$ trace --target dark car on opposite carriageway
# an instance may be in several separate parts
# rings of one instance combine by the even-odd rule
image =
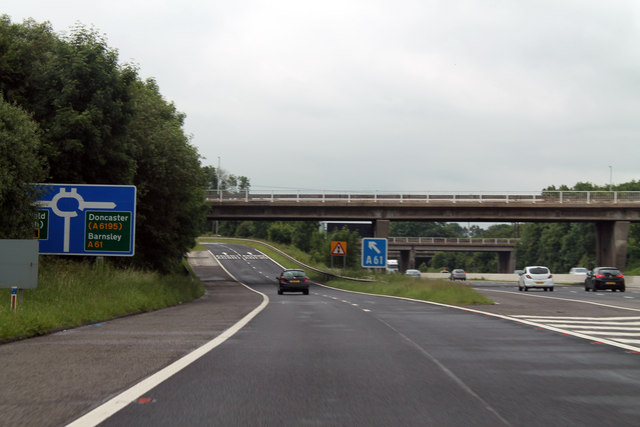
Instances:
[[[620,270],[614,267],[597,267],[591,272],[587,273],[585,281],[585,291],[590,291],[605,290],[610,289],[613,293],[617,290],[624,293],[626,289],[624,277]]]

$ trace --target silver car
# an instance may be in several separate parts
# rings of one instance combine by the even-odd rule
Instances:
[[[409,269],[405,271],[405,275],[409,276],[413,278],[418,278],[418,280],[421,276],[420,271],[415,269]]]
[[[571,267],[569,274],[582,275],[587,275],[588,273],[588,269],[583,267],[573,267],[572,269]]]
[[[451,280],[466,280],[466,274],[464,270],[462,269],[456,269],[452,270],[450,277]]]
[[[545,291],[554,291],[554,282],[553,277],[549,269],[544,266],[527,266],[519,276],[518,287],[519,291],[527,291],[531,288],[537,288],[542,289]]]

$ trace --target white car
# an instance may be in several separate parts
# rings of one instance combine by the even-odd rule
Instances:
[[[518,289],[520,291],[527,291],[531,288],[539,288],[545,291],[554,291],[554,284],[553,277],[549,269],[544,266],[527,266],[519,276]]]

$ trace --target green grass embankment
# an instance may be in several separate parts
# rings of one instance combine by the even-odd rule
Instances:
[[[415,279],[398,274],[391,275],[385,275],[378,280],[370,283],[356,282],[337,279],[329,282],[330,286],[342,289],[366,293],[395,296],[452,305],[494,304],[491,300],[478,293],[471,287],[462,283],[439,279]]]
[[[478,293],[470,286],[445,279],[415,279],[399,274],[373,273],[363,269],[353,269],[344,271],[340,269],[329,269],[325,265],[314,262],[309,254],[287,246],[268,243],[303,263],[319,270],[350,277],[365,278],[371,279],[371,282],[365,282],[333,278],[312,271],[308,271],[309,276],[314,280],[335,288],[367,293],[402,297],[453,305],[494,304],[491,300]],[[202,242],[214,242],[243,244],[258,249],[287,268],[300,268],[300,265],[283,256],[266,245],[253,240],[208,238],[198,239]]]
[[[38,289],[24,289],[16,313],[10,310],[10,289],[0,289],[0,342],[45,334],[55,330],[101,321],[120,316],[154,310],[193,300],[204,294],[204,288],[201,282],[192,276],[183,274],[163,275],[157,273],[118,269],[111,266],[106,261],[101,267],[91,262],[78,262],[46,257],[40,257]]]

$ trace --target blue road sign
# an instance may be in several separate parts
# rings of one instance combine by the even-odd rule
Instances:
[[[386,268],[387,260],[387,238],[362,238],[362,267],[369,268]]]
[[[134,252],[136,186],[87,185],[77,184],[35,184],[42,192],[37,201],[36,225],[36,236],[40,239],[39,254],[111,256],[132,256]]]

